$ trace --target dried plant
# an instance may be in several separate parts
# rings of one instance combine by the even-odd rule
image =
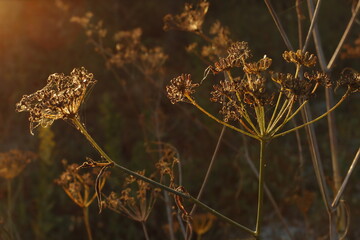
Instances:
[[[47,85],[43,88],[30,95],[24,95],[21,100],[16,106],[16,110],[19,112],[27,111],[31,114],[29,118],[30,124],[30,131],[33,135],[33,130],[40,125],[44,127],[50,126],[55,120],[59,119],[68,120],[77,117],[79,109],[90,87],[97,81],[93,79],[93,73],[88,73],[84,66],[80,68],[75,68],[68,77],[64,74],[55,73],[49,76],[47,81]]]
[[[355,40],[353,46],[351,45],[353,44],[344,44],[343,48],[343,52],[341,52],[340,57],[343,59],[355,59],[360,57],[360,34]]]
[[[214,85],[210,100],[220,104],[222,119],[212,114],[199,105],[192,94],[196,91],[192,88],[200,86],[192,82],[190,74],[184,74],[171,80],[170,84],[166,87],[169,99],[173,104],[179,102],[186,102],[191,104],[209,117],[221,124],[238,132],[256,139],[260,142],[258,202],[258,207],[255,230],[244,229],[256,237],[260,236],[261,230],[263,198],[264,170],[265,163],[264,152],[265,146],[274,138],[284,135],[321,119],[331,112],[343,102],[350,93],[357,91],[357,74],[353,73],[341,78],[338,84],[349,86],[340,101],[322,115],[297,127],[279,133],[291,119],[293,119],[308,102],[311,96],[315,93],[319,86],[332,87],[331,82],[326,74],[318,71],[307,72],[301,71],[303,67],[313,67],[316,63],[316,56],[307,52],[297,51],[285,51],[283,57],[287,62],[295,64],[296,69],[295,74],[287,73],[275,73],[269,70],[272,60],[266,56],[255,62],[251,61],[251,51],[246,42],[235,42],[228,49],[228,55],[208,67],[205,71],[204,81],[210,72],[214,74],[224,73],[225,79]],[[243,71],[238,77],[232,77],[231,70],[236,68]],[[274,82],[277,86],[269,87]],[[294,108],[298,102],[299,107]],[[235,123],[240,124],[240,129]],[[284,94],[286,98],[282,99]]]
[[[203,214],[196,214],[193,216],[192,217],[192,226],[193,230],[197,235],[197,240],[200,240],[202,236],[203,235],[211,229],[216,218],[215,216],[210,213],[205,213]]]
[[[92,235],[89,221],[89,217],[88,208],[100,193],[105,184],[106,178],[109,174],[101,175],[99,179],[99,170],[97,171],[93,167],[93,172],[80,173],[80,170],[84,165],[79,166],[78,164],[74,164],[68,165],[66,160],[63,160],[63,164],[66,169],[59,178],[55,180],[56,184],[60,185],[73,202],[77,204],[83,211],[83,216],[84,222],[89,240],[92,240]],[[95,190],[92,193],[91,189]]]
[[[199,3],[195,7],[191,4],[186,3],[185,6],[184,10],[181,14],[175,15],[173,15],[169,14],[164,17],[164,30],[166,31],[172,29],[176,29],[184,31],[193,32],[201,32],[202,30],[202,25],[204,21],[204,18],[208,10],[209,4],[206,0]]]
[[[37,157],[35,153],[28,151],[23,151],[15,149],[14,149],[7,152],[1,152],[0,155],[0,177],[3,178],[8,179],[12,179],[19,175],[29,163]]]

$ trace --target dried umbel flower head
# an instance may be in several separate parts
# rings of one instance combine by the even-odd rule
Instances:
[[[189,96],[195,92],[194,88],[199,86],[199,84],[193,84],[191,79],[191,75],[189,74],[183,74],[179,76],[170,80],[170,85],[166,86],[167,95],[170,100],[172,104],[174,104],[181,101],[186,101],[186,95]]]
[[[32,94],[23,96],[21,100],[16,106],[16,110],[19,112],[26,111],[30,112],[30,118],[29,116],[31,134],[33,134],[33,130],[40,125],[44,127],[50,126],[54,120],[61,119],[70,119],[76,116],[88,90],[97,81],[93,79],[93,74],[88,72],[84,67],[73,69],[69,76],[67,76],[62,73],[54,73],[48,77],[47,84],[43,89],[39,90]]]
[[[307,67],[311,67],[315,65],[317,61],[317,57],[313,54],[311,54],[308,52],[303,53],[301,50],[297,50],[296,52],[290,51],[285,51],[282,56],[287,62],[291,62],[296,64],[298,65],[302,65]]]
[[[347,87],[350,92],[351,93],[360,92],[360,73],[352,69],[347,68],[343,70],[341,74],[340,79],[338,82],[337,87],[341,86],[343,87]]]
[[[272,73],[272,80],[277,83],[281,86],[281,91],[289,98],[294,98],[294,100],[299,100],[297,99],[305,100],[309,98],[313,92],[313,84],[307,80],[296,77],[289,73],[286,74],[282,73]]]
[[[171,29],[178,29],[183,31],[196,32],[201,32],[201,28],[204,21],[205,16],[208,10],[209,4],[206,0],[204,0],[199,2],[195,8],[192,4],[190,4],[186,3],[185,6],[184,10],[181,14],[177,15],[173,15],[169,14],[165,16],[163,20],[164,22],[164,30],[167,31]]]
[[[88,12],[82,17],[80,17],[76,16],[72,17],[70,21],[76,23],[77,23],[81,26],[86,30],[86,35],[89,37],[96,37],[103,38],[106,36],[107,32],[107,31],[103,26],[103,22],[101,21],[96,22],[98,23],[94,23],[92,22],[93,14],[92,12]]]
[[[76,164],[67,165],[67,161],[63,160],[63,163],[67,170],[63,172],[58,179],[55,180],[55,183],[61,186],[65,192],[78,206],[83,207],[88,207],[94,200],[97,196],[95,191],[95,189],[91,195],[91,189],[94,189],[95,184],[95,180],[97,173],[96,171],[90,172],[80,173],[80,165]],[[105,182],[105,178],[102,178],[99,185],[100,189],[104,186]]]
[[[214,221],[215,221],[216,217],[210,213],[207,213],[203,214],[197,214],[193,216],[192,217],[192,226],[193,230],[198,236],[201,236],[210,230],[213,225]],[[201,237],[197,237],[199,238]]]
[[[205,75],[207,75],[209,71],[209,70],[214,74],[216,74],[232,68],[244,66],[245,60],[249,58],[251,55],[251,51],[248,46],[248,43],[243,41],[242,42],[238,41],[239,42],[232,43],[230,47],[229,47],[227,51],[228,53],[227,57],[223,58],[220,58],[219,61],[215,62],[213,66],[209,66],[205,71]]]
[[[104,207],[116,212],[122,214],[135,221],[142,222],[146,222],[150,214],[159,192],[161,190],[157,188],[151,188],[148,183],[141,180],[137,180],[134,176],[128,176],[125,180],[123,189],[119,195],[113,192],[107,197],[105,199],[103,203]],[[146,171],[140,171],[139,174],[144,175]]]
[[[260,72],[267,70],[270,66],[272,62],[272,59],[265,56],[257,62],[249,63],[245,63],[243,68],[244,72],[245,72],[249,74],[260,74]]]
[[[14,149],[7,152],[4,152],[0,153],[0,177],[7,179],[11,179],[19,175],[24,169],[32,160],[36,158],[36,154],[32,152],[24,151],[22,151]]]

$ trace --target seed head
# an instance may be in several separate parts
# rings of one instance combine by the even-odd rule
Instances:
[[[189,74],[182,74],[182,75],[170,80],[170,85],[166,86],[167,95],[170,100],[172,104],[174,104],[181,101],[185,101],[186,100],[186,96],[184,95],[189,95],[189,96],[195,92],[194,88],[199,86],[199,84],[193,84],[191,80],[191,75]]]
[[[93,79],[93,74],[88,72],[84,67],[73,69],[69,76],[66,76],[62,73],[54,73],[48,77],[47,84],[43,89],[39,90],[32,94],[23,96],[19,103],[17,103],[16,108],[17,112],[28,111],[30,115],[29,119],[30,123],[30,131],[33,135],[33,130],[40,125],[44,127],[50,126],[54,120],[61,119],[66,119],[75,117],[78,113],[81,104],[84,100],[86,94],[89,88],[97,81]]]
[[[184,31],[193,32],[197,32],[201,31],[201,28],[204,21],[205,16],[208,10],[209,4],[206,0],[203,1],[202,1],[195,7],[191,4],[185,4],[185,6],[184,10],[181,14],[175,15],[173,15],[169,14],[164,17],[164,30],[167,31],[171,29],[178,29]]]
[[[311,67],[315,65],[317,61],[317,57],[313,54],[311,54],[308,52],[303,53],[301,50],[297,50],[296,52],[290,51],[285,51],[282,56],[287,62],[291,62],[297,64],[303,65],[307,67]]]
[[[342,86],[347,87],[350,91],[350,93],[360,92],[360,73],[355,71],[355,70],[350,69],[347,69],[343,70],[339,80],[337,84],[337,87]]]

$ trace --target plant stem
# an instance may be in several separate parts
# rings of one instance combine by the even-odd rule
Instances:
[[[141,221],[141,223],[145,237],[146,240],[150,240],[146,226],[145,222],[143,221]]]
[[[289,50],[293,51],[293,48],[282,25],[270,1],[271,0],[264,0],[265,3],[268,8],[269,11],[280,33],[285,43],[285,44]]]
[[[124,171],[126,173],[146,182],[158,187],[164,190],[179,196],[190,201],[195,204],[199,205],[208,211],[215,215],[234,226],[244,230],[249,233],[253,235],[254,231],[234,221],[218,212],[190,195],[186,193],[176,191],[174,189],[164,185],[151,179],[139,174],[120,165],[111,160],[109,156],[105,153],[86,130],[86,129],[82,124],[77,117],[73,117],[75,118],[70,119],[71,121],[77,128],[87,139],[92,145],[100,154],[105,160]]]
[[[14,226],[13,220],[12,217],[13,206],[12,201],[13,201],[12,196],[12,186],[11,179],[7,179],[6,181],[7,185],[7,209],[8,219],[7,219],[9,227],[9,234],[11,235],[11,239],[15,239]]]
[[[244,131],[229,124],[223,121],[222,121],[211,114],[204,109],[199,105],[188,95],[186,95],[187,99],[196,107],[202,112],[209,117],[219,123],[234,130],[250,137],[254,138],[258,140],[260,140],[258,136],[252,134]]]
[[[205,176],[200,189],[196,198],[197,198],[199,201],[201,197],[206,184],[210,175],[210,173],[211,171],[217,155],[218,149],[219,151],[220,144],[223,138],[223,135],[225,131],[226,127],[224,125],[221,130],[221,132],[218,138],[218,140],[213,154],[210,162]],[[196,208],[196,205],[194,205],[191,210],[190,213],[191,216],[194,212]]]
[[[86,230],[88,238],[88,240],[92,240],[93,239],[92,236],[89,220],[89,216],[88,207],[84,207],[82,208],[83,212],[83,217]]]
[[[332,205],[331,203],[331,208],[334,209],[337,207],[342,196],[349,179],[357,163],[360,158],[360,148],[359,148],[346,175],[346,176],[334,199]]]
[[[257,238],[260,236],[261,232],[261,228],[263,216],[263,207],[264,179],[264,173],[266,165],[264,157],[265,146],[265,142],[261,140],[260,142],[260,146],[259,165],[259,173],[258,192],[258,199],[257,216],[256,220],[255,237]]]
[[[326,112],[318,117],[301,125],[291,129],[275,135],[274,134],[273,138],[277,137],[282,136],[289,133],[306,126],[311,124],[321,119],[326,116],[333,111],[345,100],[349,93],[349,90],[347,90],[347,91],[342,97],[339,101],[339,102]]]

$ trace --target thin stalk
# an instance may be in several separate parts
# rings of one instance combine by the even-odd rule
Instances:
[[[14,226],[14,224],[12,216],[13,207],[12,190],[12,186],[11,179],[7,179],[6,181],[7,185],[7,211],[8,219],[7,219],[9,227],[9,234],[11,235],[11,239],[15,239]]]
[[[268,125],[268,130],[269,132],[273,130],[276,125],[280,120],[283,116],[289,107],[291,104],[292,106],[293,101],[291,99],[289,100],[284,101],[284,102],[281,108],[272,124],[269,127]]]
[[[262,228],[261,228],[263,217],[263,205],[264,185],[264,175],[266,163],[265,162],[264,155],[265,147],[265,143],[264,141],[260,141],[260,146],[259,165],[259,172],[258,191],[258,199],[257,216],[256,220],[255,237],[259,237],[261,233]]]
[[[342,196],[349,179],[357,163],[360,158],[360,148],[359,148],[346,175],[346,176],[333,201],[331,205],[331,208],[336,209]]]
[[[214,152],[213,152],[211,160],[207,169],[207,171],[203,181],[200,189],[196,198],[196,199],[200,200],[201,197],[206,184],[210,175],[210,173],[211,171],[220,146],[221,140],[222,142],[223,136],[226,128],[227,127],[223,126],[220,133]],[[189,215],[192,215],[194,212],[196,208],[196,205],[194,205],[191,210]]]
[[[303,45],[303,38],[302,23],[302,19],[303,17],[301,9],[301,4],[300,6],[301,0],[296,0],[296,11],[297,15],[298,31],[298,37],[299,45],[299,49],[301,49]]]
[[[344,43],[350,32],[351,28],[353,25],[360,8],[360,1],[358,0],[355,10],[354,10],[351,18],[337,46],[327,66],[327,69],[331,69],[333,66],[337,58]]]
[[[277,101],[271,117],[269,122],[268,123],[268,127],[266,128],[266,132],[270,132],[270,129],[269,129],[272,124],[273,121],[277,111],[279,105],[281,100],[282,94],[281,90],[280,93],[279,93]]]
[[[187,99],[196,107],[202,112],[209,117],[219,123],[227,127],[243,134],[256,139],[259,140],[260,140],[258,136],[252,134],[244,131],[241,129],[235,127],[217,118],[208,112],[199,105],[188,95],[186,95]]]
[[[88,240],[92,240],[93,239],[92,236],[91,229],[89,221],[89,216],[88,207],[84,207],[82,208],[83,212],[83,218],[87,234],[88,238]]]
[[[289,50],[293,51],[293,48],[282,25],[270,1],[271,0],[264,0],[265,3],[276,25],[285,43],[285,44]]]
[[[311,124],[321,119],[326,116],[333,111],[345,100],[349,93],[349,90],[347,90],[347,91],[339,101],[338,103],[333,106],[333,107],[323,114],[316,118],[301,125],[291,129],[275,135],[273,136],[274,138],[277,137],[282,136],[289,133],[306,126]]]
[[[289,118],[289,115],[292,113],[293,101],[287,110],[287,113],[285,117],[283,122],[273,131],[273,135],[274,134],[280,130],[285,124],[293,118],[296,114],[292,114]]]
[[[151,179],[139,174],[120,165],[116,163],[106,154],[104,152],[98,145],[84,127],[77,117],[73,117],[75,118],[70,119],[71,121],[77,128],[87,139],[91,144],[100,154],[104,159],[115,166],[119,168],[126,173],[146,182],[158,187],[164,190],[174,194],[190,201],[195,204],[199,205],[208,211],[234,226],[244,230],[254,235],[254,231],[234,221],[218,212],[190,195],[186,193],[176,191],[174,189],[164,185]]]
[[[215,210],[208,206],[203,203],[195,198],[189,195],[188,196],[190,201],[202,207],[208,211],[209,212],[227,222],[234,226],[235,226],[251,234],[251,235],[255,235],[255,231],[252,230],[242,225],[227,217],[221,214]]]
[[[329,195],[328,189],[325,180],[324,172],[317,142],[316,136],[314,132],[313,125],[309,125],[305,127],[308,139],[310,151],[316,178],[319,186],[324,205],[325,205],[326,210],[328,213],[330,212]],[[309,109],[307,109],[309,105],[306,105],[306,108],[302,110],[302,112],[303,118],[305,122],[309,121],[310,118],[311,120],[311,113]]]
[[[270,202],[273,206],[275,211],[284,227],[290,239],[292,240],[293,238],[292,234],[290,232],[288,225],[282,214],[279,207],[274,198],[270,190],[267,186],[265,182],[264,184],[264,189],[266,194],[269,199]],[[245,153],[245,159],[248,164],[253,172],[256,176],[257,179],[259,179],[259,173],[253,162],[251,158],[248,150],[248,146],[247,139],[242,135],[244,145]],[[229,147],[231,147],[235,150],[239,150],[231,146]]]
[[[147,229],[146,225],[144,221],[141,221],[141,223],[144,234],[146,240],[150,240]]]
[[[238,91],[236,91],[236,95],[238,100],[241,104],[242,109],[241,110],[241,114],[242,116],[248,123],[252,128],[252,129],[258,136],[259,134],[259,132],[257,128],[255,127],[253,122],[252,122],[250,117],[247,112],[245,107],[243,107],[243,106],[240,95]],[[229,70],[226,70],[224,74],[225,78],[226,78],[232,83],[234,82],[233,78]],[[245,128],[250,132],[253,132],[251,131],[249,131],[248,126],[247,128],[246,124],[241,121],[240,122],[244,127]]]
[[[261,137],[262,136],[264,135],[264,131],[265,131],[262,126],[263,126],[262,122],[263,120],[259,107],[255,106],[257,107],[254,108],[257,122],[259,127]]]
[[[317,20],[317,19],[320,7],[320,2],[321,4],[322,0],[318,0],[316,5],[315,10],[312,16],[311,17],[311,22],[307,35],[304,46],[302,48],[302,52],[305,52],[309,43],[310,38],[311,34],[313,31],[315,24],[316,26]]]

